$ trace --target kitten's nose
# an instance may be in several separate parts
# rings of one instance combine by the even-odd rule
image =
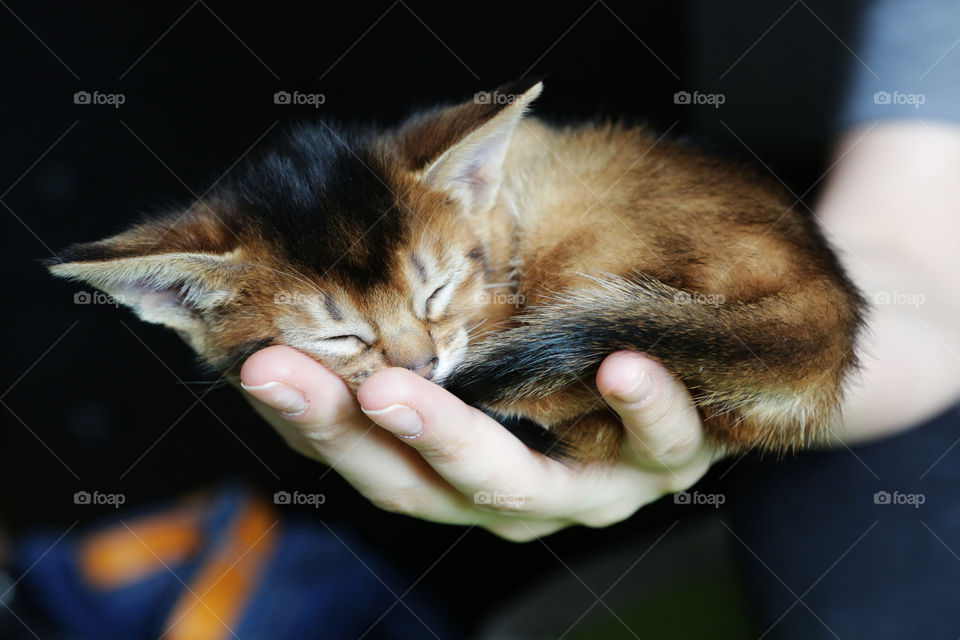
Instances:
[[[387,362],[391,366],[407,369],[429,380],[433,378],[438,364],[436,349],[429,335],[424,331],[407,330],[386,333],[383,338],[385,343],[383,353]]]
[[[438,358],[434,356],[418,365],[408,365],[405,367],[428,380],[432,379],[436,370],[438,362]]]

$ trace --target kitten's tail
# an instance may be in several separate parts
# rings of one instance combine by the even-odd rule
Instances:
[[[594,377],[600,362],[614,350],[637,350],[660,361],[689,388],[709,433],[731,449],[761,448],[778,452],[805,444],[825,431],[838,406],[846,374],[857,365],[853,342],[862,323],[859,298],[851,286],[825,278],[811,278],[793,287],[749,302],[728,302],[722,297],[685,292],[648,277],[595,279],[596,288],[561,295],[553,302],[525,312],[518,327],[497,333],[471,347],[471,355],[444,385],[465,401],[484,406],[539,399],[575,385],[595,390]]]

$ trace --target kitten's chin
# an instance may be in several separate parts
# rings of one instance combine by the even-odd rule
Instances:
[[[461,330],[446,351],[438,354],[438,366],[431,380],[439,386],[444,386],[445,381],[465,359],[467,351],[468,341],[467,333]]]
[[[446,379],[449,375],[450,371],[440,371],[439,375],[435,375],[431,380],[433,383],[443,387]]]

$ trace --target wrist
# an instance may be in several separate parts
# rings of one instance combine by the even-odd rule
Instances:
[[[851,132],[840,143],[835,164],[816,211],[826,233],[838,251],[847,271],[870,303],[868,327],[860,342],[861,372],[852,380],[844,407],[843,426],[836,432],[840,441],[855,442],[899,432],[932,417],[960,398],[960,339],[955,328],[960,322],[960,303],[952,292],[960,274],[960,218],[956,211],[960,203],[960,125],[914,121],[890,121]]]

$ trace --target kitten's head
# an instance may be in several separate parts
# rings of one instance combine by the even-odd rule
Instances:
[[[501,182],[503,161],[511,135],[529,103],[541,92],[541,83],[503,87],[474,101],[418,115],[396,129],[381,133],[347,133],[323,124],[294,130],[186,210],[140,224],[118,236],[69,248],[50,269],[55,275],[84,281],[110,294],[145,320],[175,328],[208,364],[226,371],[238,366],[248,354],[270,344],[289,344],[317,359],[343,377],[354,388],[374,371],[391,366],[405,367],[440,383],[464,357],[470,329],[492,312],[485,286],[500,275],[490,259],[490,217]],[[515,96],[515,100],[483,100],[485,96]]]

